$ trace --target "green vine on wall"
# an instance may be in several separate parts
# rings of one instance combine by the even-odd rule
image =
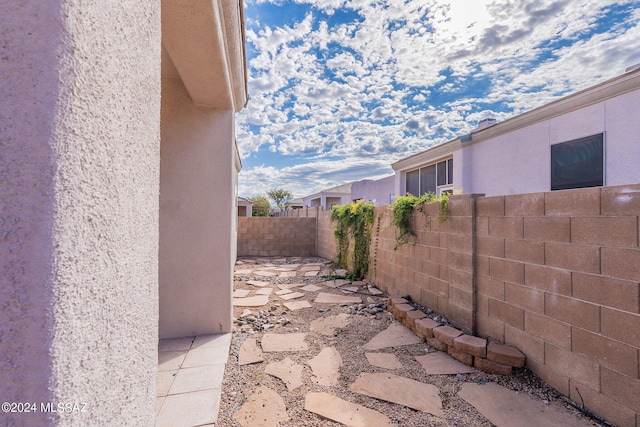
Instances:
[[[348,269],[350,238],[354,239],[353,262],[353,276],[357,279],[361,279],[365,277],[368,271],[369,265],[369,256],[371,237],[371,229],[374,222],[374,207],[372,203],[367,203],[360,201],[341,206],[333,206],[331,214],[331,222],[337,222],[334,234],[338,244],[338,254],[336,260],[336,265],[340,268]]]
[[[439,213],[438,218],[441,223],[448,218],[449,212],[448,206],[449,194],[445,193],[439,196],[429,192],[419,197],[409,194],[397,198],[391,206],[391,210],[393,214],[392,224],[398,229],[398,233],[396,237],[396,243],[394,250],[398,250],[398,247],[408,242],[409,238],[415,235],[412,226],[413,210],[417,207],[420,212],[424,212],[423,207],[425,203],[431,202],[435,202],[439,203]]]

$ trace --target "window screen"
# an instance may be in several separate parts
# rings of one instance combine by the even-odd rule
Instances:
[[[600,186],[604,184],[603,174],[604,170],[603,165],[604,158],[603,147],[603,134],[599,134],[592,136],[557,144],[551,146],[551,190],[556,190],[589,187]]]
[[[420,196],[420,181],[419,170],[414,170],[416,171],[407,172],[406,177],[406,193],[411,194],[415,196]]]
[[[420,195],[429,192],[436,193],[436,165],[434,164],[421,169],[420,170]]]

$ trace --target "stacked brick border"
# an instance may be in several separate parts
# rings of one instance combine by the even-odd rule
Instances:
[[[395,318],[406,326],[417,335],[425,340],[428,345],[448,354],[462,363],[492,374],[509,375],[514,367],[519,368],[525,366],[525,356],[516,347],[496,342],[489,342],[485,339],[466,334],[462,331],[452,327],[443,325],[427,317],[425,313],[416,309],[405,298],[391,298],[389,302],[389,310]]]

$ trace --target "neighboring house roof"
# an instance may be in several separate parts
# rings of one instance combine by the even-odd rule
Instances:
[[[302,207],[303,205],[303,199],[301,198],[295,198],[297,199],[293,199],[287,202],[286,205],[287,207],[292,206],[298,206]]]
[[[439,161],[464,146],[472,145],[518,129],[598,103],[619,95],[638,89],[640,74],[640,69],[634,69],[604,82],[572,94],[508,119],[502,122],[485,126],[479,126],[468,134],[448,141],[444,143],[395,162],[390,166],[397,171],[407,171],[425,164],[425,163]]]
[[[253,202],[250,200],[239,196],[237,197],[238,203],[239,204],[248,204],[253,205]]]
[[[351,189],[353,182],[329,188],[305,197],[303,199],[310,199],[322,196],[323,195],[331,194],[350,195],[351,193]]]

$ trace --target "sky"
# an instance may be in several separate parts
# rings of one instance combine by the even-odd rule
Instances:
[[[243,166],[238,185],[240,197],[261,196],[274,187],[288,190],[298,198],[338,185],[364,179],[378,179],[393,174],[391,163],[470,132],[482,119],[491,117],[501,121],[624,73],[627,67],[640,63],[640,0],[293,0],[245,0],[245,16],[249,98],[248,106],[237,115],[236,136]]]

